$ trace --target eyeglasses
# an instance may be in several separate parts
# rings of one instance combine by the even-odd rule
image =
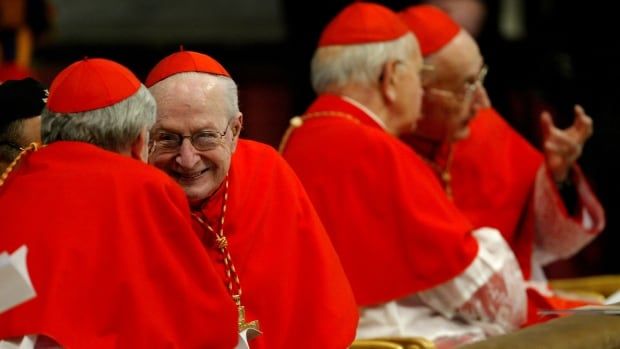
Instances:
[[[475,93],[484,83],[484,81],[488,72],[488,65],[483,65],[478,74],[475,80],[470,82],[466,82],[461,90],[462,91],[456,91],[437,88],[430,88],[429,91],[443,96],[453,98],[460,102],[471,101]]]
[[[0,141],[0,145],[5,145],[20,151],[23,151],[25,148],[15,143],[7,141]]]
[[[229,129],[232,119],[231,119],[222,133],[214,130],[205,130],[189,135],[184,135],[162,131],[157,132],[153,137],[150,151],[158,150],[165,152],[175,152],[179,150],[185,138],[187,138],[195,149],[199,151],[206,151],[214,149],[223,143],[223,139]]]
[[[419,68],[417,72],[420,78],[420,79],[422,86],[424,86],[431,81],[434,76],[435,69],[434,65],[422,64]],[[404,62],[406,61],[399,60],[395,63],[399,65],[402,64],[404,65],[409,63]],[[379,77],[379,81],[383,79],[383,74]]]

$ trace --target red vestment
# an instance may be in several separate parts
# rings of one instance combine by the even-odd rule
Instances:
[[[531,279],[534,248],[549,250],[554,255],[565,258],[573,254],[604,228],[604,211],[592,193],[578,166],[573,168],[581,206],[587,210],[592,220],[591,227],[582,227],[581,211],[576,218],[569,215],[555,186],[544,166],[544,156],[521,136],[492,108],[480,109],[471,123],[469,137],[452,145],[443,144],[431,160],[449,172],[451,180],[449,184],[455,204],[476,227],[494,227],[500,231],[516,255],[526,280]],[[585,303],[577,301],[563,300],[555,296],[539,294],[531,288],[528,292],[530,323],[538,321],[536,309],[560,308]],[[403,139],[423,154],[427,152],[424,147],[430,145],[413,136],[408,136]]]
[[[532,196],[537,172],[544,160],[544,156],[520,136],[492,109],[483,109],[471,123],[471,136],[455,144],[452,162],[450,169],[454,202],[476,227],[487,226],[497,228],[515,252],[525,278],[529,278],[534,235],[533,216],[524,208],[528,206]]]
[[[224,225],[224,234],[228,242],[228,248],[243,291],[241,300],[246,312],[246,321],[258,320],[262,334],[249,341],[251,349],[306,348],[342,349],[349,346],[354,339],[358,316],[352,292],[333,247],[303,187],[291,169],[273,149],[265,145],[247,140],[239,140],[228,175],[228,192]],[[219,231],[225,187],[223,184],[215,194],[204,203],[200,211],[215,232]],[[220,264],[221,279],[225,279],[225,268],[220,250],[215,245],[214,234],[196,221],[195,226],[213,259]]]
[[[480,110],[470,125],[471,135],[464,140],[454,143],[452,151],[452,160],[448,159],[449,155],[449,146],[445,145],[434,155],[433,162],[448,169],[451,179],[450,186],[455,204],[476,227],[488,226],[498,228],[511,246],[520,263],[525,279],[531,277],[533,248],[537,245],[561,244],[559,240],[570,240],[560,248],[566,255],[556,252],[559,256],[569,256],[603,229],[605,220],[602,208],[592,193],[578,167],[574,167],[576,185],[580,203],[588,212],[593,222],[589,228],[583,228],[581,220],[581,212],[575,217],[570,217],[560,197],[551,180],[540,170],[544,170],[544,156],[508,125],[494,109],[489,108]],[[414,137],[406,137],[405,141],[424,154],[423,144]],[[571,244],[571,237],[579,237]],[[550,237],[556,240],[544,241]]]
[[[477,242],[471,234],[472,226],[447,198],[434,174],[414,152],[403,143],[387,133],[362,110],[338,96],[325,94],[319,97],[308,109],[303,125],[292,132],[282,153],[301,179],[313,202],[339,255],[353,288],[358,304],[363,306],[383,303],[434,287],[460,274],[476,257],[478,250]]]
[[[209,257],[192,228],[187,201],[182,190],[163,173],[138,161],[80,142],[56,142],[36,152],[25,155],[0,189],[0,250],[13,251],[23,244],[29,248],[27,263],[33,285],[37,293],[36,297],[0,315],[0,338],[18,337],[29,334],[44,334],[67,348],[214,348],[231,349],[237,342],[236,311]]]

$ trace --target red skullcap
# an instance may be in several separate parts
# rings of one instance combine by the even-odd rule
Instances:
[[[141,86],[140,82],[134,74],[125,67],[113,61],[99,58],[89,59],[85,58],[68,66],[57,75],[49,88],[48,109],[58,113],[74,113],[95,110],[110,106],[122,101],[135,94]]]
[[[206,54],[190,51],[183,51],[171,54],[160,61],[150,72],[146,80],[146,86],[150,87],[158,82],[178,73],[187,72],[198,72],[224,76],[230,78],[230,75],[220,63]]]
[[[397,39],[409,32],[408,28],[399,18],[396,13],[381,5],[372,3],[356,2],[343,9],[326,27],[323,31],[318,44],[319,47],[334,45],[342,45],[359,44],[388,41]]]
[[[439,50],[451,41],[459,32],[461,28],[448,14],[436,7],[431,5],[416,5],[408,8],[400,12],[399,15],[416,37],[420,46],[422,55],[426,56]]]

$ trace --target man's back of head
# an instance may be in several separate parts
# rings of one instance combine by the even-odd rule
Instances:
[[[147,156],[148,132],[155,120],[156,105],[150,93],[128,69],[117,63],[109,60],[96,58],[82,60],[74,63],[59,73],[51,84],[48,103],[42,114],[42,137],[45,144],[61,141],[79,141],[93,144],[104,149],[145,161]]]
[[[0,250],[13,250],[22,245],[29,247],[28,268],[38,296],[0,316],[0,339],[42,334],[54,339],[61,347],[92,348],[132,347],[232,348],[237,341],[237,319],[234,305],[193,229],[186,197],[178,186],[163,173],[135,159],[146,160],[149,129],[155,120],[155,102],[149,92],[127,68],[106,59],[85,59],[69,66],[54,79],[43,115],[43,136],[48,144],[34,152],[24,153],[15,167],[0,178],[0,211],[3,215]]]
[[[390,10],[378,4],[356,2],[343,9],[324,29],[311,63],[311,78],[313,87],[318,94],[334,94],[352,98],[374,112],[387,125],[387,131],[396,134],[410,129],[414,126],[419,114],[421,95],[419,72],[421,68],[421,58],[416,41],[405,24]]]

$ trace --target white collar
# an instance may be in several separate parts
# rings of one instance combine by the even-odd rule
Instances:
[[[350,97],[346,96],[339,96],[343,99],[361,110],[386,131],[388,131],[387,127],[383,120],[380,119],[376,114],[366,107],[359,102]]]

